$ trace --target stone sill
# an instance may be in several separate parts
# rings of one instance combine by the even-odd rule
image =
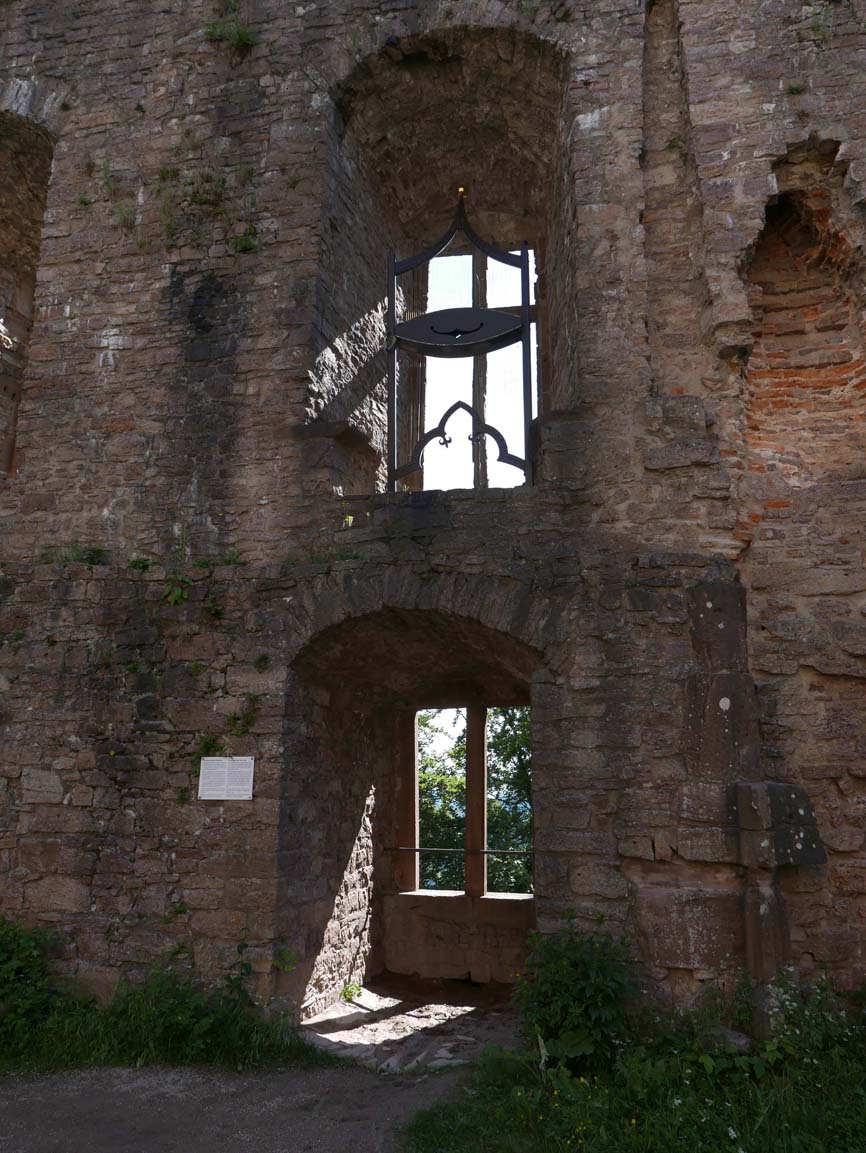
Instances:
[[[461,898],[466,898],[468,894],[460,890],[441,890],[419,889],[400,891],[394,895],[398,897],[417,898],[421,897],[435,900]],[[509,893],[489,892],[482,896],[470,898],[482,902],[492,900],[498,902],[509,901],[522,902],[534,900],[534,893]]]
[[[391,924],[402,924],[401,932],[410,939],[430,923],[460,925],[471,931],[481,932],[507,930],[525,933],[535,927],[536,915],[534,894],[489,893],[478,897],[467,895],[464,891],[419,889],[394,893],[385,897],[386,916]]]

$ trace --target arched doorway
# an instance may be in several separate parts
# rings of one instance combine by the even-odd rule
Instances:
[[[304,758],[303,790],[283,803],[281,858],[285,863],[282,935],[302,961],[297,974],[303,982],[302,1015],[308,1015],[338,998],[342,989],[385,970],[424,977],[509,981],[522,958],[527,932],[535,925],[532,894],[490,894],[477,880],[460,891],[422,890],[417,883],[417,839],[416,714],[419,709],[466,707],[475,715],[488,706],[530,706],[533,680],[543,667],[539,653],[524,643],[466,617],[431,611],[388,609],[324,629],[302,649],[294,662],[300,711],[307,719],[292,754]],[[298,914],[305,883],[310,900]],[[306,869],[306,882],[294,873]]]

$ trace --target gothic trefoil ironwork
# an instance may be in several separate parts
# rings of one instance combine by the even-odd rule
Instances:
[[[386,347],[388,396],[388,489],[395,492],[399,480],[419,470],[424,449],[434,438],[445,444],[451,443],[446,431],[447,420],[459,410],[465,410],[473,420],[471,441],[476,442],[489,435],[497,445],[500,461],[521,469],[529,481],[531,467],[530,436],[532,417],[531,322],[528,245],[524,242],[518,255],[498,248],[478,237],[466,215],[464,188],[459,188],[456,212],[449,230],[428,249],[400,261],[391,253],[388,260],[388,303]],[[398,422],[400,406],[397,369],[397,352],[401,349],[416,355],[455,358],[483,355],[522,341],[522,390],[524,441],[522,456],[510,452],[505,437],[470,404],[460,401],[447,408],[436,427],[423,432],[406,461],[398,461]],[[471,246],[490,259],[521,269],[521,302],[519,316],[509,311],[477,307],[452,308],[426,313],[397,323],[397,289],[398,277],[432,261],[446,249],[458,233],[463,235]]]

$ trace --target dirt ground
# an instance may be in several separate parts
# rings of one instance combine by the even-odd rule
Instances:
[[[452,1089],[462,1072],[453,1070],[387,1077],[361,1068],[293,1069],[275,1073],[238,1074],[172,1069],[104,1069],[35,1077],[9,1076],[0,1078],[0,1153],[244,1153],[396,1153],[400,1148],[399,1129],[420,1109],[429,1107]]]

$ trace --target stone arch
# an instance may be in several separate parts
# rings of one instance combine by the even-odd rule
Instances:
[[[566,54],[551,40],[525,30],[516,19],[511,26],[450,25],[390,37],[351,68],[343,68],[329,95],[332,115],[326,127],[325,172],[316,309],[319,321],[307,410],[307,432],[315,446],[309,459],[318,490],[339,490],[345,495],[369,492],[381,485],[385,419],[383,375],[385,257],[390,249],[404,255],[429,243],[444,230],[454,211],[458,184],[468,187],[471,216],[479,231],[502,246],[529,240],[539,253],[540,296],[544,295],[546,250],[558,262],[562,235],[575,213],[552,193],[568,192],[569,109]],[[422,304],[427,284],[420,275],[407,290],[405,305],[410,309]],[[544,373],[548,409],[558,404],[556,373],[551,364]],[[560,277],[547,277],[552,298],[572,291],[565,266]],[[404,377],[418,397],[420,390],[404,367]]]
[[[506,635],[540,653],[545,666],[555,671],[568,657],[560,639],[568,635],[566,626],[559,624],[568,602],[550,597],[540,597],[532,587],[531,574],[512,573],[497,577],[485,572],[474,573],[417,571],[403,566],[376,567],[370,570],[335,570],[296,585],[288,609],[286,624],[289,661],[294,662],[313,639],[356,619],[383,613],[422,613],[475,621],[481,627]]]
[[[43,127],[13,111],[3,111],[3,105],[11,102],[0,100],[0,472],[16,472],[16,429],[33,318],[37,270],[40,254],[42,227],[52,163],[54,139]],[[18,100],[17,105],[29,107],[29,102]]]
[[[0,113],[14,115],[43,130],[55,137],[60,135],[65,100],[68,94],[67,86],[55,82],[49,83],[38,77],[28,79],[13,76],[0,83]]]
[[[424,37],[447,37],[466,32],[486,34],[512,33],[539,41],[564,54],[574,53],[583,32],[582,22],[574,12],[567,21],[550,8],[531,13],[516,5],[504,6],[495,14],[484,0],[458,0],[437,11],[434,7],[415,7],[403,13],[395,13],[391,19],[354,27],[351,46],[332,39],[326,48],[330,54],[323,64],[320,77],[330,99],[336,97],[365,63],[380,54],[393,53],[402,42]]]
[[[352,670],[338,691],[343,698],[362,697],[367,705],[399,700],[412,705],[449,706],[491,698],[505,705],[528,703],[532,676],[540,665],[540,654],[522,642],[466,616],[434,611],[389,609],[374,614],[355,617],[319,632],[297,656],[294,666],[300,677],[318,685],[332,684],[335,669]]]

